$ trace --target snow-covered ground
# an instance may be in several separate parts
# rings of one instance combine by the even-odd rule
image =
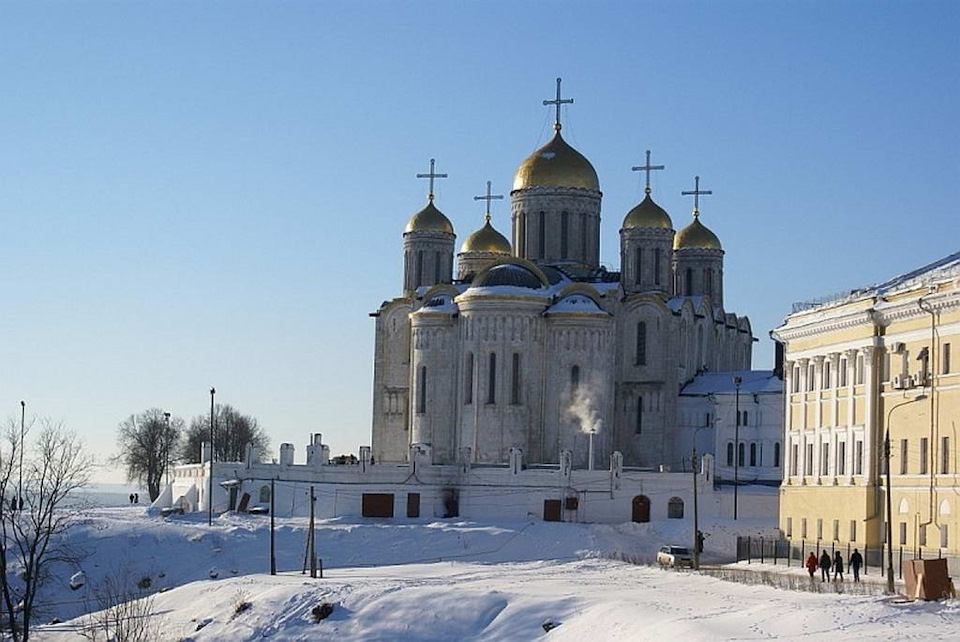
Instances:
[[[761,586],[745,586],[698,575],[662,571],[616,560],[650,561],[662,543],[686,543],[685,523],[596,525],[531,522],[487,524],[453,520],[328,520],[317,523],[317,551],[326,566],[323,580],[302,576],[306,521],[301,519],[277,520],[277,576],[269,576],[269,517],[222,516],[209,528],[203,516],[194,515],[168,520],[147,516],[141,507],[93,510],[87,522],[73,532],[74,545],[89,552],[82,566],[88,581],[82,589],[70,591],[66,567],[49,585],[43,597],[47,619],[75,617],[91,607],[93,589],[117,570],[134,583],[149,577],[153,600],[161,640],[309,640],[328,639],[395,640],[530,639],[545,635],[542,625],[547,619],[559,624],[548,638],[602,640],[808,638],[819,634],[841,639],[960,639],[960,608],[955,604],[896,604],[885,598],[788,592]],[[706,525],[708,557],[720,561],[719,550],[731,550],[734,533],[729,524]],[[76,620],[40,630],[39,639],[78,640]],[[332,616],[319,623],[312,622],[311,610],[324,601],[336,605]],[[250,608],[236,615],[239,601],[249,601]],[[750,525],[739,523],[740,532],[750,532]]]

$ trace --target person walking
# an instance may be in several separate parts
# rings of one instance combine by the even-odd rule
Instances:
[[[836,551],[835,556],[833,561],[834,577],[834,581],[838,581],[843,582],[843,578],[844,566],[842,555],[840,551]]]
[[[813,580],[815,574],[818,567],[818,561],[815,552],[811,551],[806,561],[806,567],[809,573],[810,579]]]
[[[860,569],[863,564],[863,558],[859,551],[855,548],[849,559],[849,566],[852,571],[855,584],[860,582],[859,573]]]
[[[830,556],[824,548],[819,561],[819,566],[821,570],[821,582],[827,582],[830,580],[830,572],[832,564]]]

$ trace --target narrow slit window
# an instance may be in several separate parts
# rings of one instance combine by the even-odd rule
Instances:
[[[496,382],[497,378],[496,373],[496,368],[497,362],[495,353],[490,353],[489,358],[488,381],[487,404],[496,404]]]
[[[512,370],[511,393],[511,404],[516,405],[520,404],[521,390],[521,355],[515,352],[512,356]]]

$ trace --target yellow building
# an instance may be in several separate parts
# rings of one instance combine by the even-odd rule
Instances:
[[[910,273],[827,300],[798,304],[773,335],[784,346],[786,463],[781,491],[779,527],[788,539],[877,548],[885,541],[886,519],[885,431],[889,428],[893,543],[911,554],[919,547],[926,554],[960,554],[960,461],[957,456],[960,437],[960,299],[960,251]]]

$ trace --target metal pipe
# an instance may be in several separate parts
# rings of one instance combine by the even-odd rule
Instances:
[[[926,398],[922,393],[916,397],[902,402],[893,406],[887,413],[884,447],[886,482],[886,493],[885,491],[887,522],[886,526],[887,562],[887,592],[892,595],[895,591],[894,587],[893,566],[892,509],[892,481],[890,461],[891,456],[890,433],[890,421],[893,412],[898,408]]]
[[[216,390],[212,387],[210,391],[211,404],[210,409],[210,455],[209,468],[208,491],[208,526],[212,526],[212,513],[213,499],[212,494],[215,456],[214,425],[215,421],[214,412],[214,402]]]

